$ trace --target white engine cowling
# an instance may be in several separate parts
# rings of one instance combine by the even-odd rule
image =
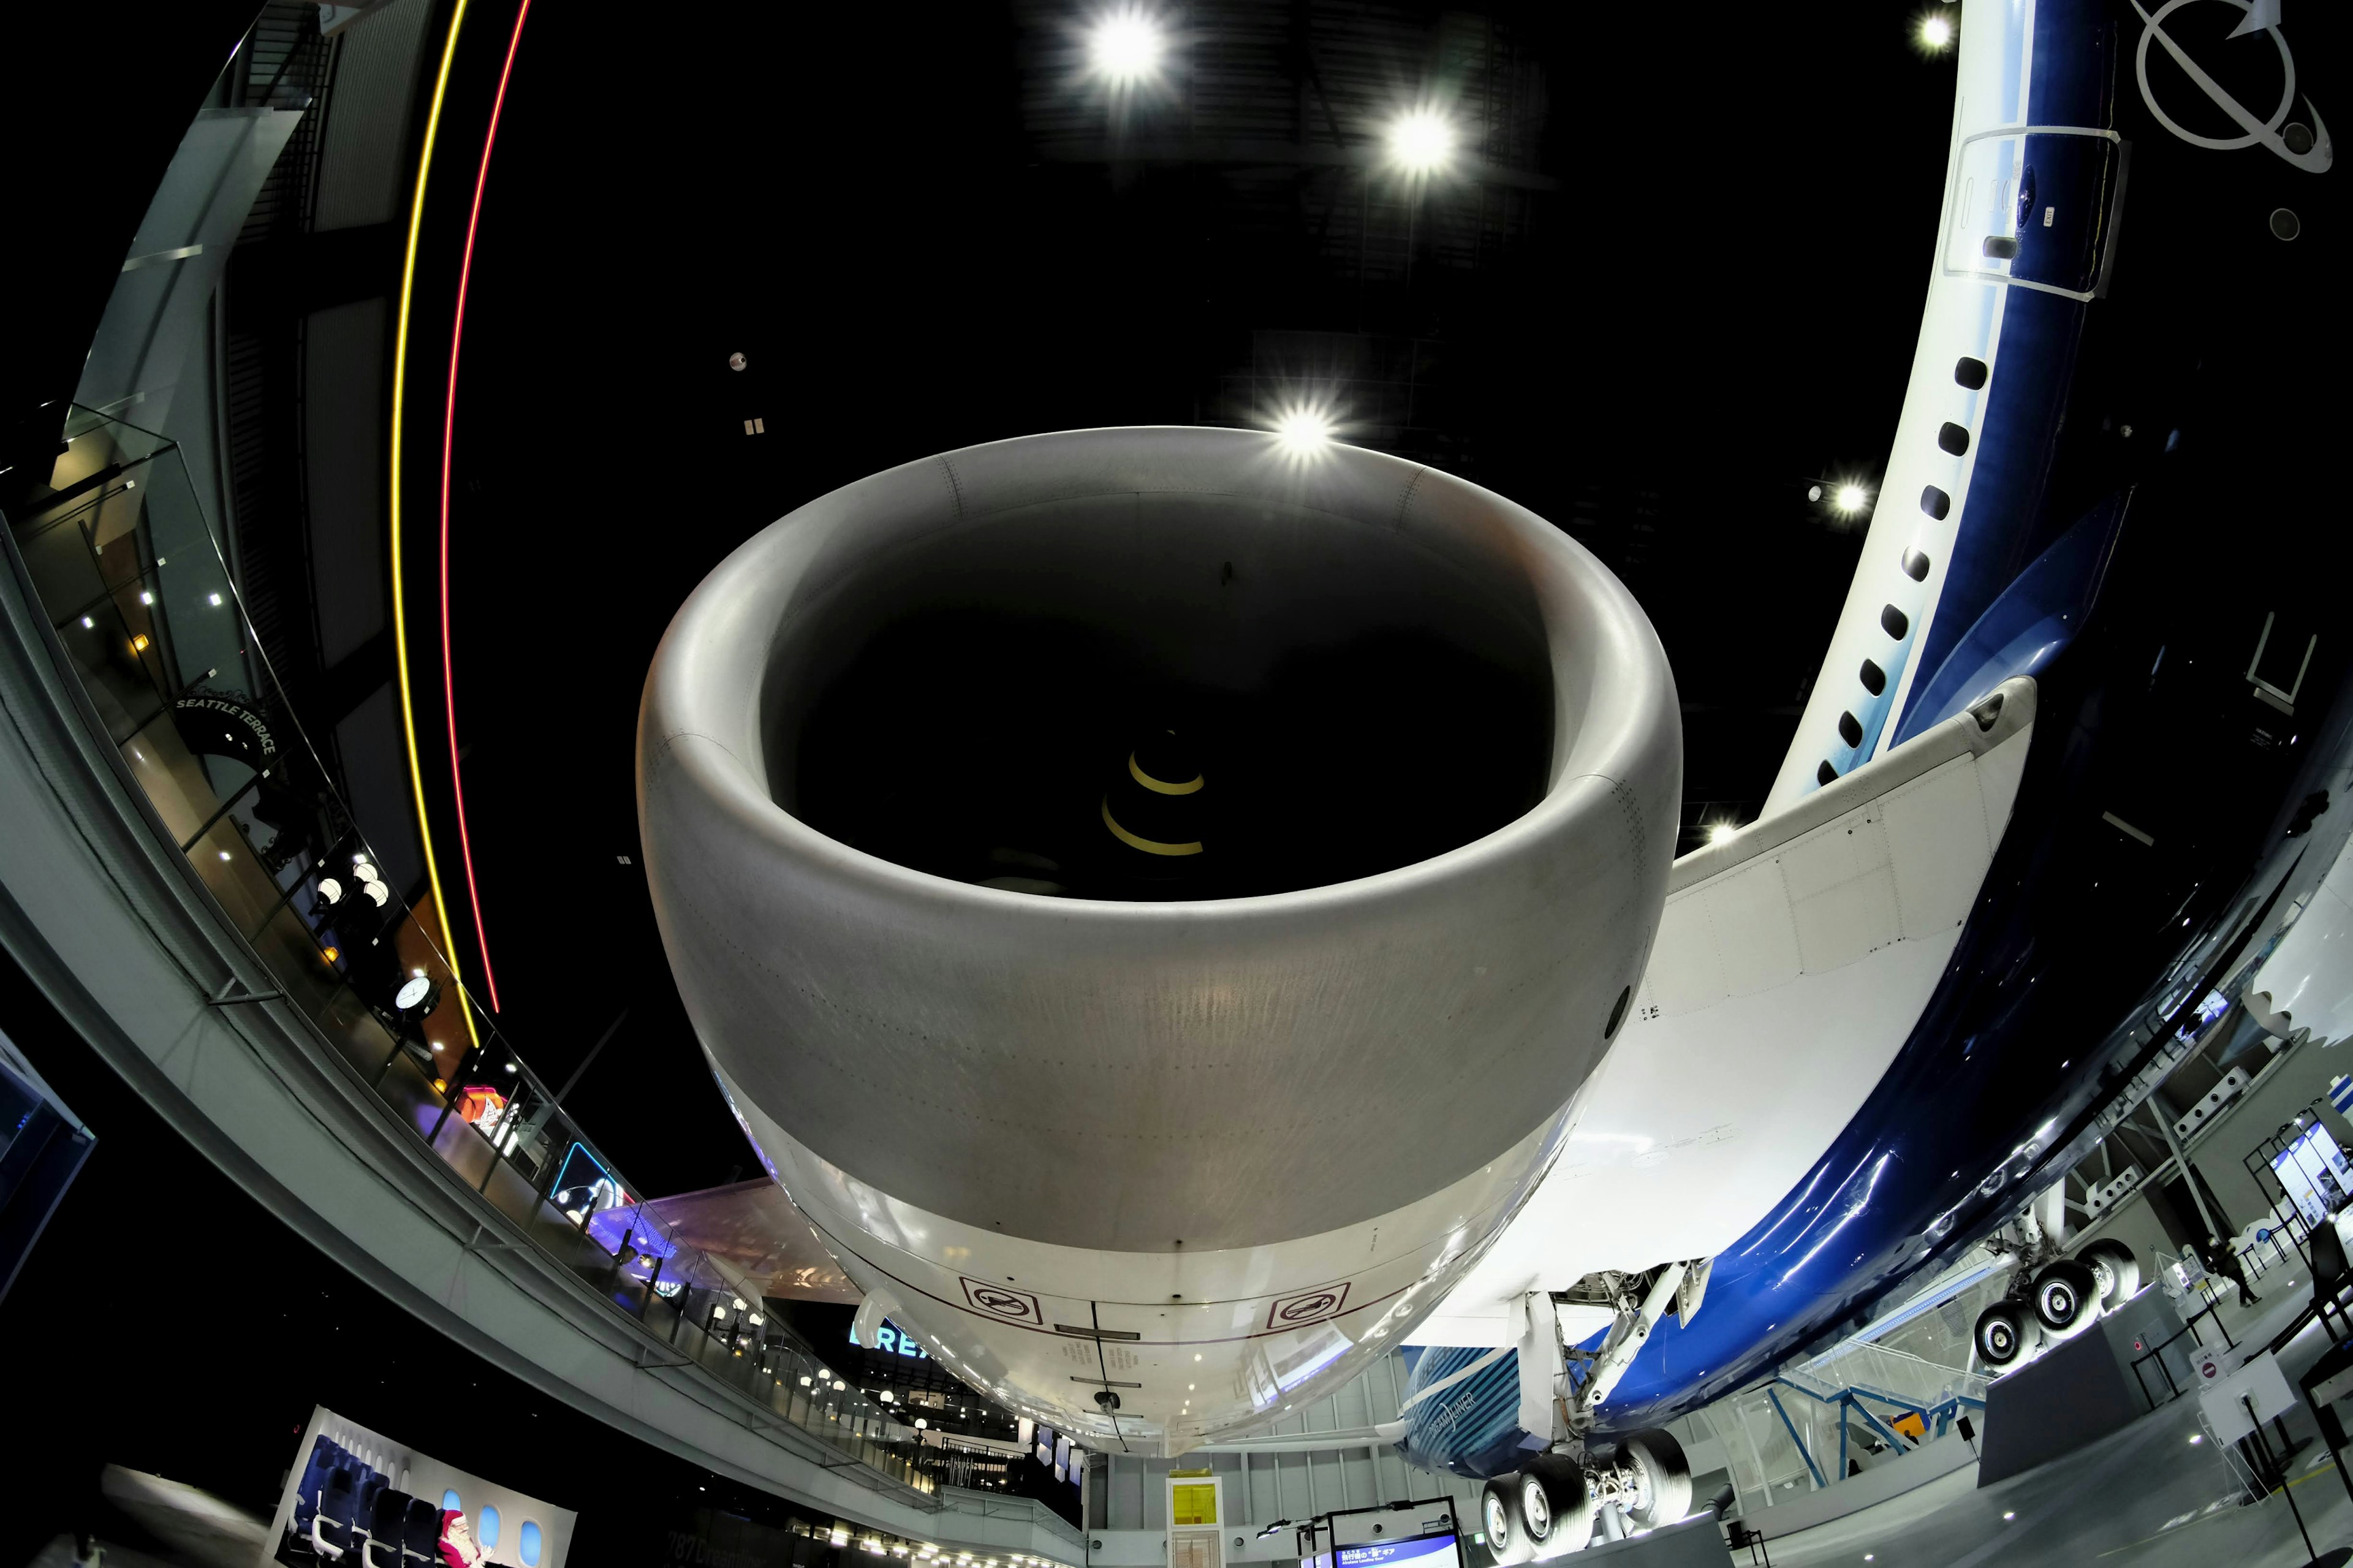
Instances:
[[[1263,1416],[1356,1370],[1440,1299],[1542,1173],[1641,974],[1662,903],[1680,810],[1681,736],[1672,674],[1640,607],[1586,551],[1526,510],[1436,470],[1343,446],[1302,455],[1254,432],[1177,428],[1083,431],[999,442],[902,466],[821,497],[753,537],[681,609],[654,659],[640,719],[639,800],[647,872],[673,973],[701,1039],[749,1135],[857,1284],[894,1293],[900,1316],[967,1381],[1069,1432],[1171,1450]]]

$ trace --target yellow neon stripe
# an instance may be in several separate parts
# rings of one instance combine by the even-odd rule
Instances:
[[[439,67],[422,144],[406,249],[396,336],[391,415],[389,526],[396,675],[421,845],[442,939],[442,956],[461,995],[460,1008],[472,1043],[479,1048],[481,1040],[456,961],[456,952],[432,844],[416,736],[406,627],[401,553],[401,481],[406,359],[416,264],[427,187],[446,89],[468,1],[457,0]]]
[[[1205,777],[1198,774],[1188,782],[1175,784],[1161,781],[1146,773],[1137,763],[1134,755],[1132,752],[1127,763],[1132,776],[1146,789],[1164,795],[1181,795],[1197,792],[1204,788]]]
[[[1110,810],[1106,797],[1102,805],[1102,818],[1111,832],[1124,843],[1141,851],[1160,856],[1177,857],[1196,855],[1203,852],[1203,844],[1199,841],[1179,844],[1173,844],[1145,839],[1133,834],[1116,821]]]

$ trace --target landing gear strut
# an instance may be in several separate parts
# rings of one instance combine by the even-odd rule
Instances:
[[[1543,1561],[1584,1550],[1599,1534],[1606,1539],[1679,1521],[1692,1511],[1689,1465],[1677,1441],[1662,1429],[1643,1430],[1612,1445],[1591,1442],[1600,1407],[1663,1316],[1687,1321],[1702,1304],[1711,1260],[1699,1259],[1663,1265],[1638,1273],[1610,1271],[1588,1276],[1570,1290],[1528,1296],[1520,1318],[1521,1423],[1529,1431],[1551,1427],[1551,1447],[1528,1459],[1523,1470],[1488,1480],[1480,1506],[1488,1545],[1502,1566]],[[1571,1348],[1559,1328],[1562,1308],[1605,1310],[1611,1322],[1598,1351]]]
[[[1692,1485],[1688,1464],[1677,1441],[1664,1430],[1651,1428],[1613,1446],[1597,1446],[1581,1454],[1556,1451],[1534,1457],[1524,1471],[1488,1481],[1482,1500],[1482,1522],[1499,1564],[1516,1564],[1546,1560],[1584,1550],[1593,1541],[1598,1526],[1613,1540],[1628,1529],[1651,1529],[1679,1521],[1691,1512]]]

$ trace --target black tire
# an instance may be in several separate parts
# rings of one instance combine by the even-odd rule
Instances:
[[[2131,1248],[2120,1241],[2104,1237],[2089,1244],[2077,1258],[2091,1268],[2102,1288],[2101,1303],[2103,1310],[2112,1310],[2135,1295],[2140,1288],[2140,1265]]]
[[[1481,1521],[1487,1545],[1497,1565],[1521,1564],[1532,1561],[1535,1551],[1520,1510],[1518,1474],[1511,1474],[1486,1481],[1481,1502]]]
[[[1693,1490],[1690,1467],[1678,1441],[1664,1429],[1645,1429],[1628,1438],[1622,1447],[1622,1457],[1635,1467],[1642,1479],[1642,1500],[1628,1511],[1638,1528],[1652,1529],[1680,1521],[1691,1513]]]
[[[1581,1465],[1562,1456],[1547,1454],[1532,1457],[1520,1479],[1518,1493],[1521,1516],[1539,1562],[1583,1550],[1591,1538],[1597,1508]]]
[[[1988,1306],[1978,1316],[1972,1337],[1977,1355],[1991,1373],[2000,1373],[2031,1360],[2042,1344],[2041,1326],[2025,1302],[2007,1297]]]
[[[2076,1259],[2061,1259],[2046,1265],[2035,1275],[2030,1299],[2035,1318],[2049,1337],[2070,1338],[2097,1321],[2102,1292],[2092,1268]]]

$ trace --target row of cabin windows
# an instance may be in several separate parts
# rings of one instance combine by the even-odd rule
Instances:
[[[1981,390],[1989,380],[1989,368],[1983,360],[1963,355],[1955,366],[1955,383],[1970,391]],[[1967,454],[1971,441],[1968,428],[1947,421],[1941,426],[1937,437],[1940,449],[1956,458]],[[1920,502],[1923,512],[1932,520],[1942,521],[1949,515],[1951,499],[1947,491],[1931,484],[1924,489]],[[1880,618],[1882,628],[1891,639],[1901,644],[1910,630],[1909,618],[1897,605],[1883,605]],[[1877,663],[1866,658],[1861,666],[1860,682],[1873,699],[1884,694],[1887,682],[1885,672]],[[1932,566],[1928,556],[1915,548],[1906,550],[1899,564],[1905,574],[1915,582],[1925,582]],[[1850,749],[1861,746],[1864,733],[1859,719],[1851,711],[1842,711],[1837,724],[1841,740]],[[1818,769],[1818,784],[1828,785],[1840,776],[1838,770],[1825,758]]]

